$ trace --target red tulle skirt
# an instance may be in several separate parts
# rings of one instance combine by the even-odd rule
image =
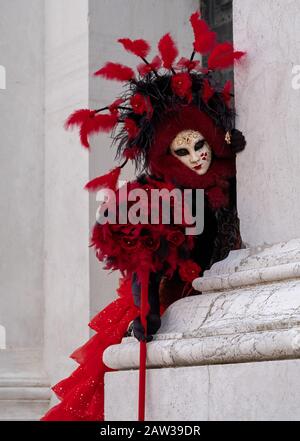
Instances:
[[[82,346],[77,349],[69,356],[79,364],[77,369],[73,371],[71,375],[53,386],[52,389],[61,402],[52,407],[41,419],[41,421],[104,421],[104,376],[105,372],[114,371],[104,364],[102,359],[104,350],[111,345],[120,343],[127,330],[129,323],[138,315],[139,311],[133,302],[130,278],[122,278],[119,289],[117,290],[118,298],[97,314],[88,325],[97,332]]]

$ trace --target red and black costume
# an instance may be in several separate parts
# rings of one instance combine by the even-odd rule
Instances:
[[[149,341],[159,328],[161,313],[174,301],[187,295],[199,294],[192,289],[191,282],[215,262],[226,257],[230,250],[241,248],[242,244],[236,207],[236,178],[235,157],[246,145],[242,132],[234,128],[235,113],[231,106],[232,97],[230,81],[222,87],[214,78],[215,72],[229,67],[245,53],[236,51],[230,43],[217,43],[215,34],[201,18],[199,13],[195,12],[190,19],[195,38],[191,58],[179,58],[176,44],[168,33],[158,43],[159,54],[149,61],[150,45],[144,40],[119,39],[125,49],[139,57],[143,62],[137,66],[138,76],[130,67],[110,62],[94,74],[110,79],[125,82],[126,92],[110,105],[97,110],[81,109],[72,114],[66,122],[67,127],[79,126],[82,145],[89,149],[88,135],[102,131],[113,131],[113,143],[117,148],[116,160],[121,158],[125,161],[105,175],[95,179],[87,184],[86,188],[91,191],[108,188],[120,195],[117,183],[121,169],[129,159],[134,161],[139,174],[136,180],[128,184],[130,189],[139,188],[149,190],[154,188],[205,189],[204,231],[198,236],[188,236],[184,234],[184,225],[163,225],[95,224],[91,236],[91,243],[99,260],[105,263],[107,269],[120,270],[122,275],[117,299],[94,317],[89,326],[97,332],[88,342],[70,356],[79,363],[79,368],[52,388],[62,402],[48,411],[42,420],[102,420],[104,416],[104,373],[111,370],[102,363],[102,352],[110,345],[119,343],[124,335],[130,335],[129,324],[133,321],[133,333],[137,339]],[[201,176],[187,167],[170,153],[170,144],[177,134],[184,130],[193,130],[201,133],[212,150],[212,161],[207,172]],[[141,283],[146,270],[149,276],[148,291],[149,311],[147,317],[147,334],[142,324],[139,316]],[[208,56],[208,65],[205,69],[195,58],[196,53]]]

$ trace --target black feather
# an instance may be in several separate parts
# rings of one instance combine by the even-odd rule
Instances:
[[[131,81],[125,85],[126,89],[121,97],[125,100],[129,100],[131,96],[137,93],[141,94],[149,98],[153,109],[153,113],[150,120],[147,115],[138,115],[130,110],[120,110],[120,119],[122,122],[126,118],[132,118],[140,129],[138,135],[132,140],[128,141],[128,136],[127,131],[123,127],[117,131],[116,129],[112,132],[113,142],[117,149],[115,159],[122,158],[125,148],[138,147],[140,153],[134,158],[135,168],[136,172],[140,172],[147,171],[147,155],[153,140],[156,125],[167,112],[177,110],[182,104],[186,104],[185,99],[175,95],[171,87],[171,81],[172,75],[168,73],[156,76],[152,71],[149,74],[135,81]],[[235,112],[226,105],[222,96],[222,92],[223,88],[218,81],[214,80],[213,72],[209,72],[205,74],[201,73],[191,73],[192,85],[192,104],[196,106],[202,111],[212,118],[215,124],[226,131],[234,128]],[[207,78],[216,92],[206,103],[201,97],[204,78]]]

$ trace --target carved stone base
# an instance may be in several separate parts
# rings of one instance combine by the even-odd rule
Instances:
[[[190,409],[200,400],[206,412],[197,407],[190,419],[262,419],[267,418],[300,419],[300,399],[299,360],[290,360],[300,358],[300,240],[296,239],[285,243],[233,251],[224,261],[216,263],[203,277],[195,280],[193,286],[203,294],[179,300],[169,307],[163,317],[161,329],[153,341],[148,345],[147,364],[148,368],[161,368],[148,371],[148,387],[147,410],[149,419],[153,419],[157,411],[160,419],[189,419],[186,409]],[[109,347],[104,354],[104,362],[112,368],[124,371],[106,374],[106,415],[108,419],[126,419],[130,408],[134,419],[137,393],[137,372],[130,371],[139,367],[139,344],[132,338],[124,338],[121,344]],[[270,411],[267,397],[274,401],[272,389],[278,389],[278,400],[271,405],[280,407]],[[211,414],[208,409],[218,396],[221,401]],[[172,402],[177,410],[170,414],[164,404]],[[285,391],[286,375],[288,374],[292,395]],[[228,393],[237,401],[234,406],[228,406]],[[178,389],[178,399],[172,398],[172,388]],[[232,411],[240,406],[242,410],[233,416]],[[200,382],[202,390],[196,389],[192,385]],[[122,402],[122,397],[126,397],[127,405]],[[246,382],[241,381],[241,376],[247,378]],[[280,393],[287,398],[282,401]],[[220,412],[222,408],[230,410]]]
[[[249,363],[244,363],[168,368],[147,370],[146,420],[182,421],[229,420],[275,420],[300,420],[300,360],[284,360]],[[106,399],[105,404],[105,419],[110,420],[137,420],[138,384],[138,370],[133,370],[106,373],[105,386]]]
[[[48,410],[51,394],[49,381],[42,369],[40,351],[28,349],[12,350],[0,350],[0,421],[11,420],[38,420]]]

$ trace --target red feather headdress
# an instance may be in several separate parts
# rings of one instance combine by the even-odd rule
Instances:
[[[114,188],[122,168],[129,159],[135,161],[136,167],[148,170],[152,169],[158,171],[157,166],[160,165],[159,174],[164,174],[161,165],[166,163],[163,159],[155,165],[154,157],[155,145],[159,132],[165,130],[159,122],[182,109],[188,108],[190,113],[194,113],[198,122],[198,131],[205,133],[207,126],[211,127],[210,132],[218,133],[218,141],[211,139],[211,145],[216,157],[220,154],[224,161],[224,152],[230,150],[225,141],[225,136],[233,128],[235,111],[231,107],[231,85],[229,81],[222,87],[214,78],[214,73],[219,70],[226,69],[243,56],[246,52],[236,51],[230,42],[218,43],[214,33],[196,10],[191,16],[190,21],[194,35],[193,48],[190,58],[180,57],[177,45],[169,33],[165,34],[158,42],[158,54],[150,61],[146,60],[151,50],[149,43],[143,39],[118,38],[118,41],[126,51],[136,56],[142,61],[137,66],[137,74],[131,67],[109,61],[93,75],[125,83],[126,92],[111,104],[96,110],[82,109],[76,111],[66,120],[65,128],[78,127],[81,143],[85,148],[89,149],[89,137],[93,134],[113,131],[113,142],[117,147],[117,157],[125,159],[124,163],[103,176],[95,179],[86,185],[87,190],[94,191],[102,187]],[[200,60],[194,59],[197,54],[208,55],[208,67],[202,66]],[[168,175],[168,168],[165,164],[165,174]],[[198,119],[200,113],[203,119]],[[187,128],[190,128],[187,120]]]

